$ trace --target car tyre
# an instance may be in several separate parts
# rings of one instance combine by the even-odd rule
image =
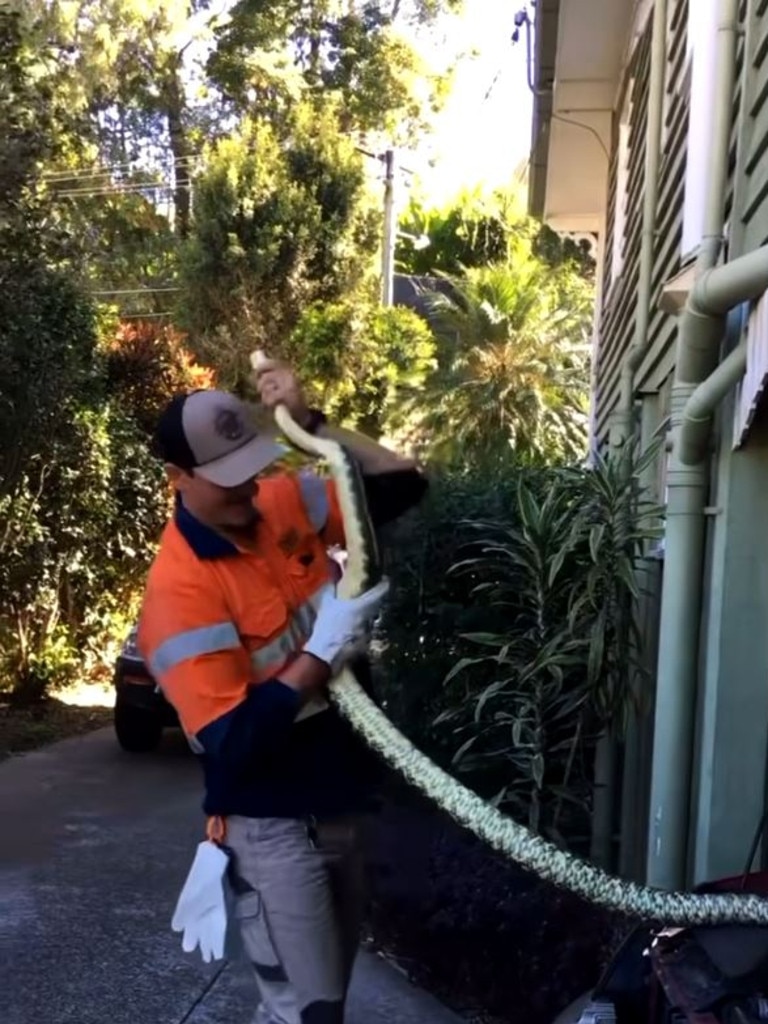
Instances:
[[[114,727],[118,742],[122,749],[131,753],[149,753],[158,747],[163,731],[163,723],[159,716],[148,710],[136,707],[123,701],[118,697],[115,704],[114,713]]]

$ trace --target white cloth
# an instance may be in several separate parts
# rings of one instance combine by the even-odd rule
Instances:
[[[217,845],[207,839],[199,844],[193,863],[177,901],[171,924],[173,931],[183,933],[182,947],[185,952],[192,952],[199,946],[201,957],[206,963],[223,958],[227,925],[227,914],[224,881],[228,864],[228,855]]]

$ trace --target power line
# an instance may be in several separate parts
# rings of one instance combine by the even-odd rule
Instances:
[[[62,190],[54,193],[55,198],[65,198],[77,196],[123,195],[135,194],[149,191],[175,191],[175,187],[167,183],[152,184],[147,183],[130,186],[109,186]],[[188,187],[184,185],[178,187]]]
[[[356,145],[355,150],[368,158],[378,161],[386,166],[387,156],[386,152],[384,153],[373,153]],[[414,175],[416,172],[398,163],[398,170],[410,175]]]
[[[119,183],[134,184],[141,183],[133,175],[117,176],[108,171],[99,173],[74,175],[67,177],[49,177],[43,174],[39,180],[50,187],[56,187],[60,186],[65,188],[74,187],[84,183],[89,183],[94,186],[105,185],[112,182]],[[188,175],[194,171],[193,163],[184,162],[169,169],[183,172]],[[165,167],[152,171],[144,168],[141,173],[145,175],[152,173],[168,173],[169,168]]]
[[[79,168],[66,169],[46,171],[40,176],[44,179],[54,179],[61,178],[66,180],[80,176],[88,177],[108,175],[116,171],[126,168],[134,168],[139,160],[133,160],[128,162],[103,165],[92,169],[83,167]],[[199,158],[201,154],[197,153],[171,161],[175,164],[191,162]]]
[[[496,87],[496,84],[505,72],[505,68],[500,68],[494,77],[494,81],[488,86],[480,102],[484,103],[488,99],[490,98],[490,93],[492,93]]]
[[[170,317],[174,315],[174,311],[168,310],[170,311],[166,311],[155,313],[133,313],[119,312],[118,315],[121,319],[145,319],[165,317]]]
[[[183,183],[178,184],[162,183],[152,184],[148,183],[122,186],[118,184],[110,187],[99,187],[93,188],[71,189],[56,191],[52,194],[54,198],[113,196],[117,197],[126,195],[139,194],[146,192],[156,192],[175,193],[179,191],[192,191],[193,186],[191,182]]]
[[[140,165],[138,161],[134,161],[129,164],[115,165],[105,165],[97,167],[75,167],[68,170],[56,170],[44,171],[41,176],[50,179],[66,179],[81,177],[104,176],[118,173],[122,174],[127,173],[134,169],[147,171],[147,165]],[[184,164],[192,162],[199,158],[195,156],[188,156],[175,159],[171,156],[167,159],[155,162],[165,164]]]
[[[160,293],[178,292],[183,290],[182,288],[173,286],[149,287],[145,287],[141,288],[125,289],[103,290],[92,291],[88,294],[95,296],[120,295],[140,294],[149,296]]]

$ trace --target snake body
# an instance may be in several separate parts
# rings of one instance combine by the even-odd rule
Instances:
[[[671,926],[711,925],[728,923],[768,925],[768,901],[760,896],[739,894],[701,894],[663,891],[620,879],[546,841],[490,805],[419,751],[391,722],[364,692],[350,670],[343,667],[331,683],[331,698],[366,742],[421,792],[493,848],[540,877],[600,907],[626,915]],[[337,587],[340,597],[353,598],[373,585],[381,578],[381,564],[375,536],[368,513],[364,488],[358,466],[345,448],[331,439],[312,435],[300,428],[283,405],[275,409],[276,425],[291,444],[307,454],[325,459],[335,482],[345,527],[347,568]],[[264,357],[257,352],[250,359],[255,370]]]

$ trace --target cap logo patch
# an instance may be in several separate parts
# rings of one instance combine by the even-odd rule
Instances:
[[[216,414],[214,422],[214,428],[217,434],[224,439],[230,441],[237,441],[243,438],[245,431],[245,425],[242,419],[237,413],[230,409],[222,408]]]

